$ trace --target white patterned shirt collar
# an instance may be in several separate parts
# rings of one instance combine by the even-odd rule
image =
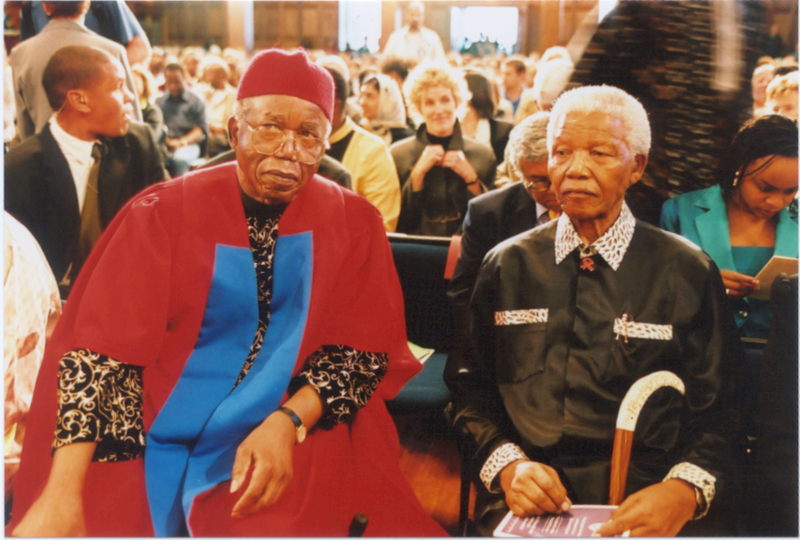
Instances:
[[[624,202],[619,216],[613,225],[598,239],[590,246],[616,271],[619,267],[631,242],[635,228],[636,222],[627,205]],[[566,214],[562,213],[558,220],[555,242],[555,250],[556,264],[560,264],[571,252],[578,248],[586,248],[570,219]]]

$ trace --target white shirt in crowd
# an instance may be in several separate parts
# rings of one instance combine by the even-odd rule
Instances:
[[[387,42],[383,53],[384,57],[392,56],[420,61],[426,60],[437,61],[441,61],[445,60],[445,54],[441,39],[436,32],[423,26],[419,27],[419,31],[410,31],[410,27],[407,25],[402,28],[393,32]]]
[[[94,160],[91,155],[94,141],[83,141],[73,136],[62,129],[59,125],[55,114],[49,120],[50,129],[52,134],[68,163],[75,185],[77,193],[79,208],[82,212],[86,187],[90,170],[94,163]]]

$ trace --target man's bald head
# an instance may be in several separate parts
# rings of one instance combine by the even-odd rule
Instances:
[[[69,46],[58,50],[51,58],[44,71],[42,81],[50,106],[56,112],[63,107],[68,91],[78,89],[88,89],[102,77],[105,64],[114,62],[114,58],[103,50],[85,46]]]

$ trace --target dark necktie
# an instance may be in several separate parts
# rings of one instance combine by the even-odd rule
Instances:
[[[78,246],[70,274],[70,282],[74,283],[75,279],[94,246],[97,242],[102,232],[99,209],[99,199],[98,182],[99,172],[102,156],[102,147],[100,143],[95,143],[92,149],[92,157],[94,161],[89,173],[85,192],[83,208],[81,214],[81,228]]]

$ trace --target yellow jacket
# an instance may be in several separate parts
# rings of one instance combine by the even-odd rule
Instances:
[[[395,232],[401,205],[400,185],[395,166],[388,148],[381,138],[358,126],[348,117],[343,125],[328,137],[332,144],[354,132],[342,159],[342,165],[351,173],[353,190],[364,197],[380,211],[387,232]]]

